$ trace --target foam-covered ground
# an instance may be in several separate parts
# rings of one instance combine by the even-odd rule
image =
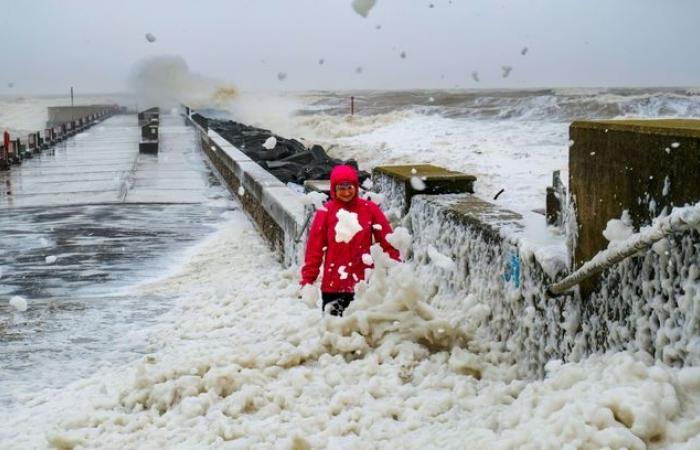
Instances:
[[[378,268],[344,318],[327,318],[297,299],[297,272],[281,268],[244,215],[236,211],[229,222],[172,276],[139,288],[133,295],[177,293],[181,301],[154,326],[140,331],[152,351],[142,359],[120,366],[104,367],[88,378],[59,389],[26,395],[14,409],[0,412],[0,448],[60,448],[349,448],[600,449],[697,449],[700,445],[700,368],[673,369],[651,361],[647,355],[620,353],[594,356],[577,364],[549,363],[547,379],[539,381],[517,379],[497,343],[478,341],[475,330],[453,328],[450,321],[422,302],[421,285],[410,264],[393,265],[374,253]]]

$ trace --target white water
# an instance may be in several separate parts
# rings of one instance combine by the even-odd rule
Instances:
[[[427,298],[410,264],[392,265],[374,251],[373,258],[379,269],[343,319],[325,318],[297,298],[298,274],[280,267],[244,215],[234,211],[229,222],[181,266],[174,276],[131,290],[135,298],[156,295],[180,298],[175,307],[142,329],[126,329],[121,342],[138,342],[151,352],[140,360],[94,362],[96,372],[61,388],[36,390],[19,398],[16,404],[0,412],[0,448],[250,448],[398,448],[553,449],[576,448],[695,449],[700,447],[700,371],[696,368],[676,369],[652,361],[648,354],[620,352],[594,356],[573,365],[550,361],[547,378],[538,381],[519,379],[498,343],[479,340],[475,328],[458,327],[423,302]],[[550,169],[565,167],[566,123],[454,119],[401,112],[399,118],[326,116],[296,117],[299,132],[343,146],[332,150],[347,157],[350,150],[368,168],[381,162],[428,162],[480,174],[479,193],[505,187],[502,205],[523,210],[541,206]],[[31,391],[32,379],[26,379],[22,391]]]
[[[651,363],[648,355],[621,353],[595,356],[576,364],[549,363],[547,379],[536,381],[515,379],[513,367],[502,362],[500,347],[476,339],[471,329],[457,329],[422,301],[424,296],[409,264],[397,265],[373,251],[378,271],[344,318],[322,318],[317,308],[310,309],[297,298],[296,272],[280,268],[245,216],[235,212],[230,222],[173,277],[139,288],[143,294],[179,295],[180,301],[153,326],[138,333],[150,346],[152,353],[121,366],[103,367],[94,375],[57,390],[26,395],[18,407],[0,414],[2,448],[86,447],[91,448],[305,448],[432,448],[522,448],[545,449],[578,448],[696,448],[700,443],[700,372],[695,367],[681,370]]]

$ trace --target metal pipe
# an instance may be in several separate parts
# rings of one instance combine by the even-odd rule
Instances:
[[[573,273],[560,281],[551,285],[547,289],[548,294],[554,296],[562,295],[574,286],[637,253],[650,247],[660,240],[676,232],[688,230],[692,226],[696,226],[700,219],[700,202],[689,211],[695,211],[694,215],[685,216],[682,212],[672,214],[658,221],[651,227],[641,231],[628,238],[621,246],[604,250],[600,252]]]
[[[295,237],[294,241],[295,243],[299,243],[304,233],[310,222],[312,217],[315,213],[315,210],[312,210],[307,216],[305,221],[302,227]]]

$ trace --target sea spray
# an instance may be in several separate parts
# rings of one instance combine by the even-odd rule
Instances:
[[[172,55],[164,55],[141,60],[133,67],[129,82],[130,88],[138,98],[140,110],[155,105],[167,108],[171,108],[182,103],[192,107],[209,106],[228,103],[234,99],[237,93],[236,88],[229,84],[191,71],[183,57]]]

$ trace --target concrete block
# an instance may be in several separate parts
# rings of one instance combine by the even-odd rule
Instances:
[[[378,166],[373,169],[373,176],[378,175],[389,177],[393,179],[398,183],[403,185],[403,191],[405,196],[404,213],[408,210],[412,196],[419,194],[431,194],[470,193],[474,192],[473,186],[476,179],[475,176],[449,170],[429,164]]]
[[[147,141],[158,141],[158,125],[149,123],[141,127],[141,136],[142,140]]]
[[[287,188],[284,184],[275,177],[254,162],[249,163],[241,163],[241,166],[245,168],[241,178],[243,186],[247,193],[254,196],[257,200],[262,200],[263,196],[263,191],[265,188],[276,187],[282,187]]]
[[[151,123],[159,123],[159,118],[160,112],[158,107],[154,107],[145,110],[138,113],[138,125],[141,127]]]
[[[159,147],[158,141],[143,141],[139,143],[139,153],[152,154],[157,154],[158,152],[158,145]]]
[[[678,119],[650,120],[575,121],[570,127],[570,137],[573,142],[569,156],[569,187],[575,201],[578,235],[574,252],[574,268],[578,268],[601,250],[607,248],[608,242],[602,234],[609,220],[620,218],[624,209],[628,210],[635,228],[648,224],[664,210],[700,201],[700,184],[697,177],[700,172],[700,120]],[[595,284],[588,284],[584,288],[589,291]]]
[[[450,197],[450,204],[447,209],[449,215],[489,236],[494,239],[501,239],[501,230],[505,228],[514,229],[523,229],[522,215],[509,210],[503,209],[498,206],[483,200],[473,195],[460,195]]]
[[[295,236],[305,218],[304,207],[299,194],[284,186],[276,186],[272,187],[266,187],[263,191],[262,205],[268,213],[280,226],[286,233]]]
[[[313,192],[320,192],[330,196],[330,180],[306,180],[304,183],[304,190],[306,193]]]

